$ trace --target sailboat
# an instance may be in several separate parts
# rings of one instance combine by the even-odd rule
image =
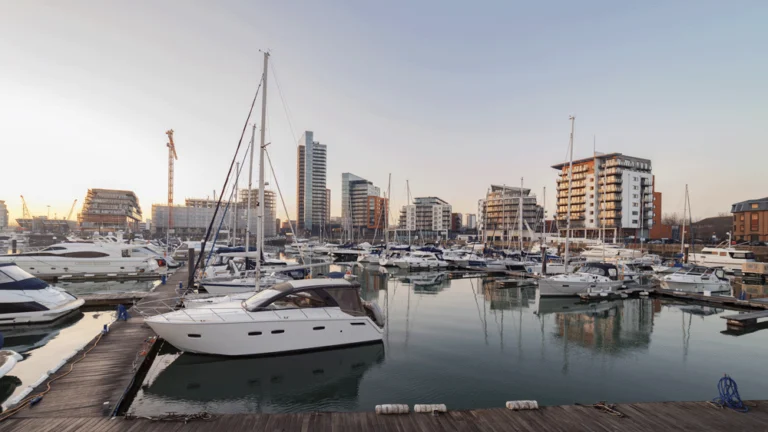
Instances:
[[[161,337],[180,350],[196,353],[229,356],[243,356],[273,354],[382,342],[384,330],[384,317],[376,303],[364,302],[360,295],[360,285],[341,279],[315,279],[280,283],[251,295],[244,300],[221,301],[203,306],[175,311],[145,318],[145,322]],[[260,203],[263,203],[264,177],[263,163],[268,65],[269,53],[265,51],[262,93],[261,166],[259,184]],[[257,259],[253,290],[259,287],[261,276],[261,262]],[[257,237],[258,250],[263,250],[263,229],[259,229]],[[264,206],[260,205],[258,221],[263,228]]]
[[[539,290],[540,296],[576,296],[583,293],[597,293],[611,291],[622,286],[624,281],[615,280],[612,271],[616,271],[616,267],[607,265],[596,265],[575,273],[567,273],[545,278],[539,279]],[[571,221],[570,215],[571,207],[573,172],[573,141],[575,117],[570,115],[571,127],[569,146],[568,192],[567,213],[567,221],[564,260],[565,265],[569,265],[569,244]]]

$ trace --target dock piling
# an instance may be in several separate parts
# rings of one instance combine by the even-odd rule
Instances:
[[[191,248],[188,251],[188,272],[187,289],[189,289],[193,286],[194,282],[194,278],[195,256],[195,249]]]

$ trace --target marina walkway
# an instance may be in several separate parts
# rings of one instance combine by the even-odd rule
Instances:
[[[131,384],[138,369],[152,345],[153,331],[145,325],[141,316],[129,310],[130,320],[113,322],[108,333],[104,336],[98,335],[56,372],[52,377],[60,376],[70,370],[72,363],[76,363],[69,374],[53,382],[50,390],[37,405],[20,409],[12,418],[20,418],[103,417],[107,413],[111,413],[122,400]],[[175,287],[181,282],[187,283],[187,269],[179,269],[170,277],[165,285],[160,285],[153,291],[144,297],[138,304],[150,301],[171,299],[176,297]],[[30,395],[36,395],[46,390],[51,377],[35,389]]]
[[[504,408],[450,412],[434,416],[430,414],[378,415],[372,412],[352,413],[245,414],[216,415],[210,420],[192,420],[186,424],[182,421],[155,421],[144,419],[70,417],[67,413],[54,418],[38,419],[11,418],[0,424],[0,431],[135,431],[149,432],[222,430],[233,431],[247,430],[264,431],[525,431],[618,431],[624,432],[685,430],[696,431],[749,431],[766,430],[768,423],[768,401],[750,402],[750,411],[745,414],[726,409],[716,408],[705,402],[672,402],[629,404],[618,404],[615,409],[625,416],[621,417],[587,406],[560,406],[546,407],[533,411],[511,411]]]

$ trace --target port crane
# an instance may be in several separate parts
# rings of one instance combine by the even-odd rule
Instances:
[[[173,129],[166,131],[169,142],[167,143],[168,151],[168,229],[170,230],[173,226],[173,220],[172,216],[173,210],[173,200],[174,178],[174,161],[178,159],[173,138]]]
[[[23,215],[22,215],[24,219],[32,219],[32,216],[29,210],[26,202],[23,196],[24,195],[20,195],[23,206]]]
[[[65,220],[70,220],[72,216],[73,212],[75,208],[75,206],[78,200],[76,199],[75,199],[68,214],[68,215]]]

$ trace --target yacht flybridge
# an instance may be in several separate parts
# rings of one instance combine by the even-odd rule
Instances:
[[[242,302],[219,303],[206,307],[179,310],[146,318],[145,322],[161,337],[179,349],[187,352],[228,356],[263,355],[380,342],[383,337],[384,319],[376,303],[364,303],[360,296],[360,285],[339,279],[315,279],[282,283],[257,293]]]
[[[79,309],[84,303],[84,301],[33,276],[13,263],[0,263],[0,325],[51,322]]]
[[[132,256],[132,249],[136,246],[101,243],[58,243],[36,251],[17,254],[0,256],[0,263],[13,263],[33,275],[41,277],[51,277],[75,274],[90,274],[94,275],[113,274],[132,274],[155,273],[160,268],[157,257],[141,256]]]

